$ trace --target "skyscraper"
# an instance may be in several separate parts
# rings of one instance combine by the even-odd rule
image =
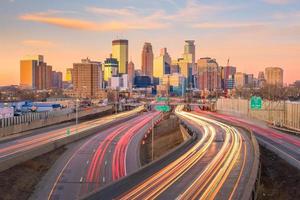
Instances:
[[[235,75],[235,88],[240,89],[244,87],[246,83],[246,74],[241,72],[237,72]]]
[[[23,59],[20,62],[20,86],[28,88],[40,90],[51,89],[52,85],[51,76],[52,78],[52,66],[48,65],[44,61],[44,59],[42,55],[38,55],[34,56],[27,56]]]
[[[74,63],[73,66],[73,87],[77,97],[82,98],[92,98],[97,97],[98,94],[100,89],[101,81],[102,81],[100,76],[101,64],[100,62],[95,62],[88,59],[84,59],[79,63]]]
[[[72,70],[74,69],[70,68],[67,68],[66,71],[66,78],[65,76],[66,79],[65,80],[70,83],[72,83]]]
[[[118,61],[118,73],[122,74],[126,74],[128,69],[128,40],[124,40],[125,39],[121,40],[113,40],[112,43],[112,57],[117,59]]]
[[[160,55],[154,59],[154,61],[153,76],[156,78],[161,78],[166,74],[170,74],[171,58],[168,53],[167,50],[167,48],[162,48],[160,51]]]
[[[106,83],[107,86],[108,84],[109,79],[113,76],[117,76],[118,74],[118,60],[116,58],[112,58],[112,55],[110,55],[110,57],[105,59],[104,64],[104,80]]]
[[[128,65],[128,87],[131,88],[132,88],[135,74],[135,69],[134,71],[135,66],[134,68],[134,64],[131,60]]]
[[[216,91],[221,89],[221,69],[215,59],[212,59],[207,57],[205,58],[200,58],[197,63],[198,71],[198,85],[199,89],[205,92],[206,91]]]
[[[30,58],[25,58],[20,61],[20,86],[24,88],[28,88],[35,89],[36,87],[37,80],[36,79],[38,76],[37,71],[38,73],[37,68],[39,63],[38,60]]]
[[[283,69],[278,67],[267,67],[269,68],[265,68],[265,72],[266,80],[267,84],[281,86],[283,86]]]
[[[189,63],[193,63],[194,65],[195,61],[195,47],[194,40],[186,40],[185,42],[184,49],[183,58],[189,62]]]
[[[224,66],[226,67],[222,67],[222,72],[221,76],[222,82],[222,87],[225,91],[226,93],[228,89],[233,89],[233,84],[232,84],[234,81],[234,76],[236,72],[236,67],[232,66]]]
[[[152,77],[153,75],[153,54],[152,47],[151,43],[145,42],[143,47],[142,54],[142,61],[141,66],[143,74],[147,76]]]
[[[52,88],[61,89],[62,87],[62,72],[60,72],[52,71]]]

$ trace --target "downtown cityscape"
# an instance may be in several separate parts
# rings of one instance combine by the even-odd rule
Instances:
[[[299,2],[292,0],[257,0],[250,2],[191,0],[126,1],[112,0],[70,2],[57,0],[41,2],[34,0],[3,0],[0,4],[1,17],[0,50],[0,199],[7,200],[31,199],[35,200],[112,199],[175,199],[234,199],[273,200],[300,199],[300,73]]]

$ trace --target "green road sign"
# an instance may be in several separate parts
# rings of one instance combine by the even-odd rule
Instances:
[[[251,110],[260,110],[262,107],[262,101],[261,97],[253,96],[252,96],[250,100],[250,104]]]
[[[168,101],[168,98],[166,97],[157,97],[156,100],[158,102],[164,102]]]
[[[170,107],[166,105],[156,105],[155,108],[155,110],[165,112],[169,112],[170,111]]]

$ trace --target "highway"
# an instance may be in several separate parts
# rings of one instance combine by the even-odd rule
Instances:
[[[300,169],[300,138],[296,136],[281,132],[273,129],[266,126],[261,123],[256,123],[252,121],[230,115],[211,112],[200,112],[203,114],[207,114],[214,117],[234,123],[250,128],[254,132],[259,143],[267,147],[268,149],[273,151],[288,162],[299,169]]]
[[[160,112],[148,112],[112,127],[104,131],[100,131],[79,146],[70,157],[68,161],[61,170],[51,190],[48,195],[48,199],[77,199],[87,194],[121,178],[139,169],[140,167],[139,151],[141,142],[146,133],[152,128],[152,121],[155,125],[161,118]]]
[[[209,199],[244,199],[245,190],[249,190],[249,177],[251,173],[255,154],[252,143],[248,134],[243,130],[224,124],[212,119],[200,116],[194,113],[190,113],[181,111],[182,108],[178,107],[175,112],[181,119],[187,122],[194,127],[198,129],[197,133],[198,139],[195,144],[179,157],[169,164],[148,177],[148,178],[132,188],[132,189],[117,197],[117,199]]]
[[[27,135],[23,137],[19,137],[15,139],[6,141],[2,141],[0,144],[0,164],[1,166],[1,161],[8,160],[15,157],[16,155],[21,154],[27,151],[38,147],[54,141],[58,141],[71,135],[75,134],[79,134],[83,132],[102,125],[108,124],[115,121],[129,116],[141,111],[144,108],[140,107],[136,109],[131,111],[130,111],[100,118],[98,119],[84,122],[77,125],[72,125],[62,128],[60,128],[46,132],[32,135]]]

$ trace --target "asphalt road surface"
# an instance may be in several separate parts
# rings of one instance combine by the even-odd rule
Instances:
[[[148,112],[127,121],[119,124],[104,131],[99,132],[78,147],[78,148],[69,159],[61,171],[50,192],[48,198],[51,199],[77,199],[118,179],[139,169],[140,168],[139,155],[140,144],[146,132],[148,132],[152,125],[152,120],[156,123],[160,117],[160,112]]]

